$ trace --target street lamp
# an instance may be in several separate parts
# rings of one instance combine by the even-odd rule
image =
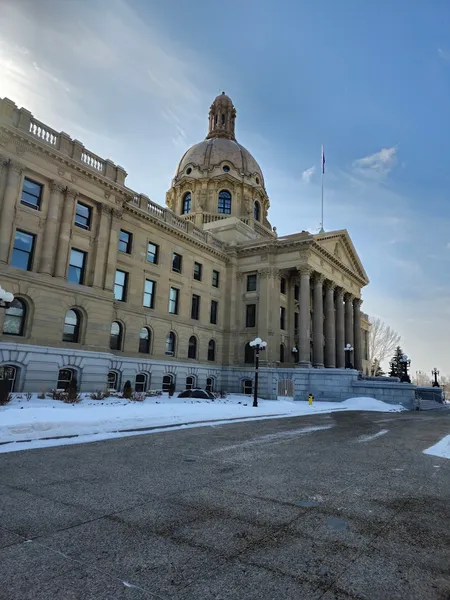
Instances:
[[[412,362],[406,354],[404,354],[399,358],[399,362],[401,366],[402,370],[401,379],[400,377],[401,382],[411,383],[411,381],[410,377],[408,373],[408,368]]]
[[[10,292],[5,291],[0,285],[0,308],[4,308],[8,309],[13,301],[14,301],[14,295]]]
[[[434,378],[434,380],[432,384],[433,387],[440,387],[437,378],[440,373],[437,369],[436,366],[432,371],[432,375]]]
[[[351,344],[347,343],[344,349],[345,355],[345,368],[348,369],[353,369],[353,366],[351,362],[351,353],[354,349]]]
[[[291,351],[292,354],[294,358],[294,363],[297,363],[298,359],[298,350],[296,346],[294,345]]]
[[[253,407],[258,407],[257,395],[258,391],[258,378],[259,358],[259,354],[260,350],[264,350],[268,344],[266,342],[261,340],[262,339],[258,337],[250,342],[250,346],[255,349],[255,373],[254,392]]]

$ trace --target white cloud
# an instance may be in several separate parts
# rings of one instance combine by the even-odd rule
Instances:
[[[446,61],[450,61],[450,51],[446,51],[440,48],[438,50],[438,56],[442,59]]]
[[[389,147],[387,148],[382,148],[380,151],[356,160],[353,163],[354,169],[361,174],[372,178],[379,179],[384,178],[393,168],[397,162],[397,147]]]
[[[308,183],[312,180],[311,179],[315,172],[315,165],[314,165],[302,172],[302,180],[307,183]]]

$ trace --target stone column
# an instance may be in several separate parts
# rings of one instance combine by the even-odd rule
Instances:
[[[300,304],[299,327],[299,366],[302,367],[307,368],[311,366],[310,359],[310,321],[311,317],[310,310],[310,278],[312,270],[309,266],[299,268],[300,278]]]
[[[335,283],[328,280],[325,286],[325,368],[336,368],[336,341],[335,318],[335,310],[334,297]]]
[[[353,296],[349,293],[345,293],[344,297],[345,305],[345,342],[344,347],[348,344],[352,346],[354,345],[353,326]]]
[[[323,316],[323,283],[325,278],[322,274],[316,273],[313,280],[313,366],[316,368],[324,368],[324,355]]]
[[[344,293],[342,288],[337,288],[336,293],[336,368],[345,368],[345,357],[344,348],[346,343],[345,338],[345,326],[343,296]]]
[[[105,289],[112,292],[114,288],[115,274],[117,261],[119,234],[121,222],[123,213],[123,209],[112,209],[112,217],[110,230],[109,241],[107,256],[107,263],[105,279]]]
[[[7,171],[7,177],[0,217],[0,262],[7,263],[13,232],[13,227],[15,215],[15,207],[20,191],[20,186],[23,170],[22,166],[9,161]]]
[[[362,343],[361,320],[361,315],[360,308],[363,301],[359,298],[355,298],[353,304],[353,317],[354,333],[354,366],[358,371],[362,371]]]
[[[49,205],[44,230],[44,235],[39,266],[39,272],[51,275],[53,274],[54,261],[55,257],[56,242],[58,238],[58,230],[59,218],[64,190],[64,186],[54,181],[50,181],[50,192]]]
[[[260,355],[260,362],[265,363],[270,363],[277,362],[279,357],[280,329],[279,270],[269,267],[258,270],[258,295],[259,297],[257,309],[257,334],[262,340],[267,342],[267,347]],[[278,296],[275,292],[276,288],[278,292]]]
[[[64,195],[63,208],[58,241],[56,257],[55,276],[63,278],[66,276],[66,269],[68,258],[71,237],[72,225],[76,197],[79,195],[77,191],[67,188]]]
[[[99,221],[97,231],[95,246],[95,262],[94,271],[93,286],[99,288],[103,289],[105,280],[106,264],[106,255],[109,243],[109,233],[111,222],[112,209],[108,206],[104,204],[97,205],[97,208]]]

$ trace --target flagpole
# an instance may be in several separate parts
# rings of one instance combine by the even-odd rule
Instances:
[[[321,149],[321,203],[321,226],[320,233],[324,233],[325,232],[324,227],[324,149],[322,144]]]

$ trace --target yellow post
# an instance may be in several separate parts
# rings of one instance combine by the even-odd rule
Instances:
[[[309,401],[308,399],[309,405],[312,405],[313,404],[313,400],[314,398],[312,394],[310,392],[309,397]]]

